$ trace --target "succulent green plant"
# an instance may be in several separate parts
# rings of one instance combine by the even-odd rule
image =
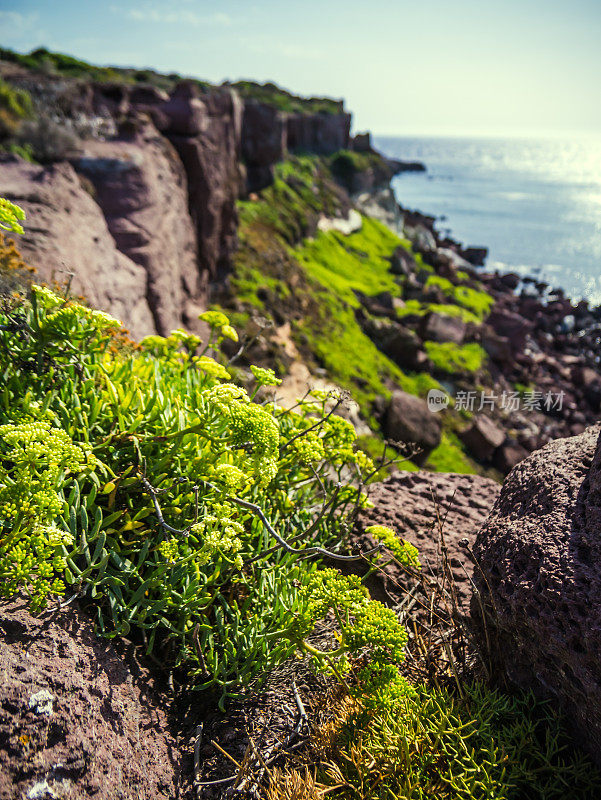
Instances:
[[[198,336],[178,330],[165,337],[149,336],[139,345],[128,341],[114,318],[34,284],[30,301],[8,300],[0,314],[0,447],[5,447],[0,466],[0,555],[5,595],[20,589],[30,594],[34,611],[68,591],[94,612],[99,631],[111,637],[137,632],[149,653],[158,649],[167,664],[184,666],[197,687],[219,687],[222,697],[248,688],[267,670],[296,651],[311,652],[306,641],[321,614],[322,602],[341,619],[340,644],[329,653],[311,653],[316,661],[344,674],[350,659],[369,649],[395,664],[401,658],[405,632],[392,613],[372,600],[356,580],[316,566],[324,555],[345,560],[359,558],[342,552],[340,543],[357,510],[367,502],[361,486],[375,465],[357,447],[354,426],[334,413],[340,400],[317,391],[289,410],[268,399],[258,403],[256,391],[279,383],[272,370],[254,368],[256,388],[251,394],[232,382],[226,365],[210,355],[224,335],[232,338],[227,317],[215,311],[202,314],[212,333],[203,348]],[[379,629],[387,630],[388,644],[381,639]]]

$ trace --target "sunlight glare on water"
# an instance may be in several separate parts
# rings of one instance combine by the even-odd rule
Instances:
[[[488,267],[534,275],[564,289],[574,299],[585,297],[594,305],[601,304],[601,138],[552,139],[438,138],[401,138],[383,137],[376,140],[375,145],[388,156],[408,160],[421,160],[427,165],[427,173],[406,173],[394,178],[393,187],[400,204],[440,217],[439,228],[466,244],[489,246]]]

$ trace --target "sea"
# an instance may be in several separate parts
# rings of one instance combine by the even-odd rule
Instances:
[[[486,268],[517,272],[548,282],[551,287],[560,287],[574,300],[587,299],[593,307],[601,304],[601,136],[568,139],[423,137],[376,137],[374,146],[389,157],[425,163],[426,173],[404,173],[394,178],[392,184],[398,202],[404,206],[437,217],[437,228],[464,244],[489,247]]]

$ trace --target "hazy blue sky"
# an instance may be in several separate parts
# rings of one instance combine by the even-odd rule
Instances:
[[[321,0],[253,2],[249,0],[177,0],[51,0],[19,0],[19,4],[0,0],[0,44],[23,52],[42,45],[103,64],[148,66],[219,81],[244,77],[273,81],[300,93],[344,97],[355,116],[355,129],[370,128],[378,134],[500,134],[584,132],[601,133],[601,0],[399,0]]]

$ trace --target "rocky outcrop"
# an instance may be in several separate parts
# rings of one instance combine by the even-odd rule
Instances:
[[[37,268],[39,279],[50,282],[53,278],[62,284],[72,275],[72,291],[85,297],[91,304],[108,312],[125,322],[135,336],[142,336],[155,331],[155,323],[147,295],[147,274],[143,265],[135,262],[117,247],[99,207],[93,198],[90,184],[83,182],[71,166],[65,163],[44,167],[27,163],[14,157],[3,159],[0,165],[0,194],[23,206],[28,219],[24,234],[19,239],[19,247],[26,260]]]
[[[286,123],[286,143],[288,150],[311,152],[323,155],[328,155],[348,147],[350,134],[351,120],[351,115],[342,111],[342,104],[340,104],[340,113],[294,114],[288,116]]]
[[[601,683],[599,666],[601,662],[601,461],[600,428],[595,426],[579,436],[554,441],[519,464],[507,478],[490,518],[479,533],[474,549],[481,571],[474,575],[480,597],[487,610],[487,635],[480,640],[490,644],[492,662],[521,687],[530,688],[562,707],[581,742],[601,764]],[[472,614],[479,631],[483,631],[480,601],[472,602]]]
[[[443,556],[443,541],[460,610],[467,614],[472,590],[471,580],[472,566],[463,539],[467,539],[469,545],[473,545],[477,532],[488,516],[500,491],[500,485],[489,479],[473,475],[463,475],[421,472],[397,472],[385,481],[371,486],[368,494],[375,507],[362,512],[352,539],[353,544],[361,550],[366,550],[374,546],[375,542],[364,530],[374,524],[389,526],[398,536],[416,545],[425,574],[440,576]],[[393,562],[377,572],[371,579],[370,592],[386,602],[400,602],[405,596],[406,573]]]
[[[77,169],[94,185],[94,197],[106,220],[108,228],[119,251],[144,271],[147,302],[153,317],[154,329],[163,336],[182,324],[193,325],[195,315],[189,312],[191,306],[200,308],[205,299],[202,272],[199,268],[195,232],[188,212],[188,192],[185,172],[175,150],[150,124],[146,124],[135,136],[105,142],[91,141],[87,143],[84,156],[76,162]]]
[[[237,94],[231,89],[223,89],[200,96],[199,91],[192,82],[184,82],[176,88],[169,101],[159,109],[167,119],[164,131],[177,150],[186,171],[189,191],[188,207],[197,235],[200,268],[207,281],[213,281],[223,277],[231,268],[231,260],[236,248],[237,217],[236,204],[241,186],[240,155],[242,120],[242,104]]]
[[[148,682],[138,682],[111,643],[95,636],[91,622],[72,607],[32,618],[22,601],[3,601],[0,606],[0,743],[0,800],[21,800],[27,798],[76,800],[91,796],[99,800],[159,800],[176,797],[179,767],[176,742],[169,729],[166,712],[154,698]]]
[[[244,104],[241,150],[247,172],[247,192],[257,192],[271,184],[275,164],[285,158],[288,153],[305,152],[327,155],[348,147],[351,122],[351,115],[344,112],[341,103],[339,113],[308,113],[296,114],[280,111],[275,107],[254,99],[247,99]]]
[[[248,191],[256,192],[272,184],[274,166],[277,162],[282,160],[287,151],[287,138],[286,115],[273,107],[255,100],[247,100],[244,106],[241,149],[247,172],[247,185]]]

